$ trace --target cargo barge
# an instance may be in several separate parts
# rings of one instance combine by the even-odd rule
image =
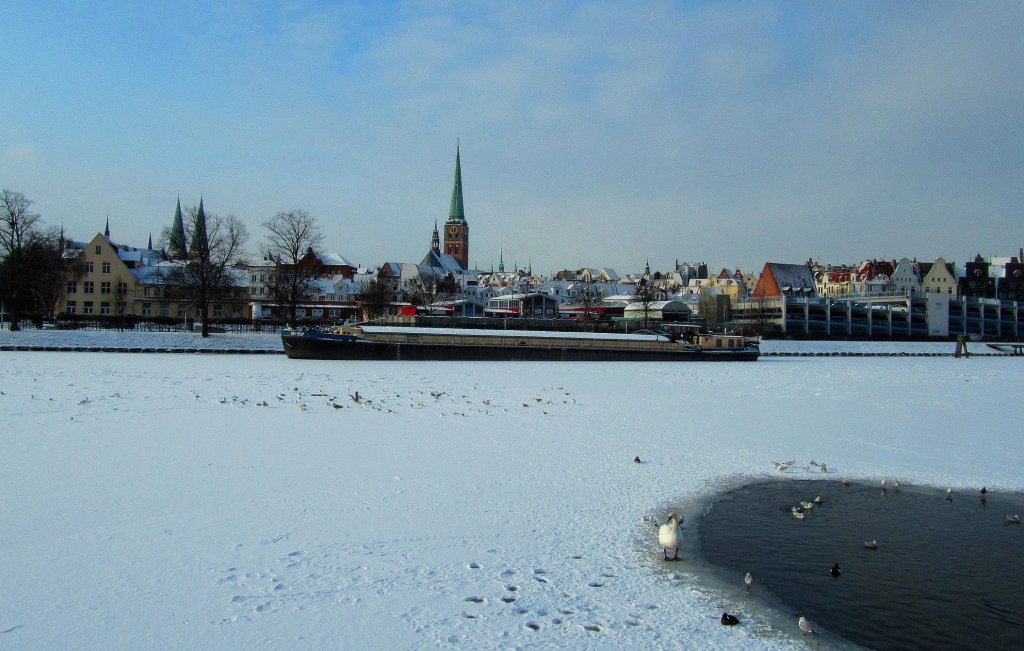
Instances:
[[[283,330],[282,337],[284,351],[290,359],[346,360],[571,361],[756,361],[759,356],[758,340],[737,335],[717,334],[630,334],[565,333],[561,332],[419,328],[382,326],[345,326],[324,330]]]

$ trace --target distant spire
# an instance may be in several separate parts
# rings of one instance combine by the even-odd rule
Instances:
[[[108,238],[110,237],[109,218],[109,214],[108,212],[106,219],[105,229],[104,232],[104,236]]]
[[[457,152],[451,202],[448,223],[466,223],[464,211],[462,186],[460,154],[460,146],[457,141]]]
[[[187,243],[183,223],[179,195],[177,202],[169,238],[169,254],[172,259],[184,259],[187,255]]]
[[[440,242],[439,233],[437,225],[437,221],[435,218],[435,222],[431,240],[431,250],[435,253],[440,253]]]
[[[151,231],[150,231],[148,240],[147,249],[152,250],[153,248],[152,239],[152,235]]]
[[[503,273],[505,270],[503,260],[503,249],[499,249],[499,265],[498,269],[499,273]]]
[[[189,252],[204,258],[208,255],[208,244],[206,219],[202,196],[196,214],[193,231],[193,237]]]

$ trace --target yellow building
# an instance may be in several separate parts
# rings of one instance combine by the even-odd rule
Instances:
[[[166,260],[161,252],[115,244],[107,235],[97,233],[91,241],[83,247],[79,255],[81,276],[67,280],[62,313],[92,317],[131,315],[139,317],[190,318],[196,316],[194,309],[168,280],[172,268],[178,263]],[[224,296],[210,305],[210,318],[249,318],[248,285],[246,275],[241,271],[238,283]]]

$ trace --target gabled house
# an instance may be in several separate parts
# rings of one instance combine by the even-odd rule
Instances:
[[[765,264],[752,294],[756,298],[764,297],[769,298],[784,296],[791,297],[816,298],[817,294],[815,280],[810,268],[804,264],[794,264],[770,263]]]
[[[920,263],[922,278],[922,293],[945,294],[953,299],[958,298],[954,264],[947,262],[940,256],[932,263]]]

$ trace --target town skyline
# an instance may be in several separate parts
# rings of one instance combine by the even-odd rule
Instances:
[[[640,10],[575,3],[462,8],[301,3],[295,6],[47,8],[14,1],[0,10],[10,41],[3,73],[22,98],[0,107],[0,185],[26,194],[45,222],[83,240],[101,231],[108,214],[114,239],[140,248],[170,222],[175,199],[241,218],[257,241],[264,222],[280,211],[302,208],[321,221],[326,248],[370,267],[388,260],[417,260],[429,246],[433,224],[447,218],[456,143],[461,142],[466,218],[472,231],[471,267],[530,266],[539,273],[597,265],[628,272],[669,267],[675,259],[756,271],[766,260],[856,262],[863,258],[965,260],[976,255],[1015,255],[1021,242],[1022,160],[1024,69],[1024,8],[1011,2],[964,6],[865,3],[849,6],[647,3]]]

